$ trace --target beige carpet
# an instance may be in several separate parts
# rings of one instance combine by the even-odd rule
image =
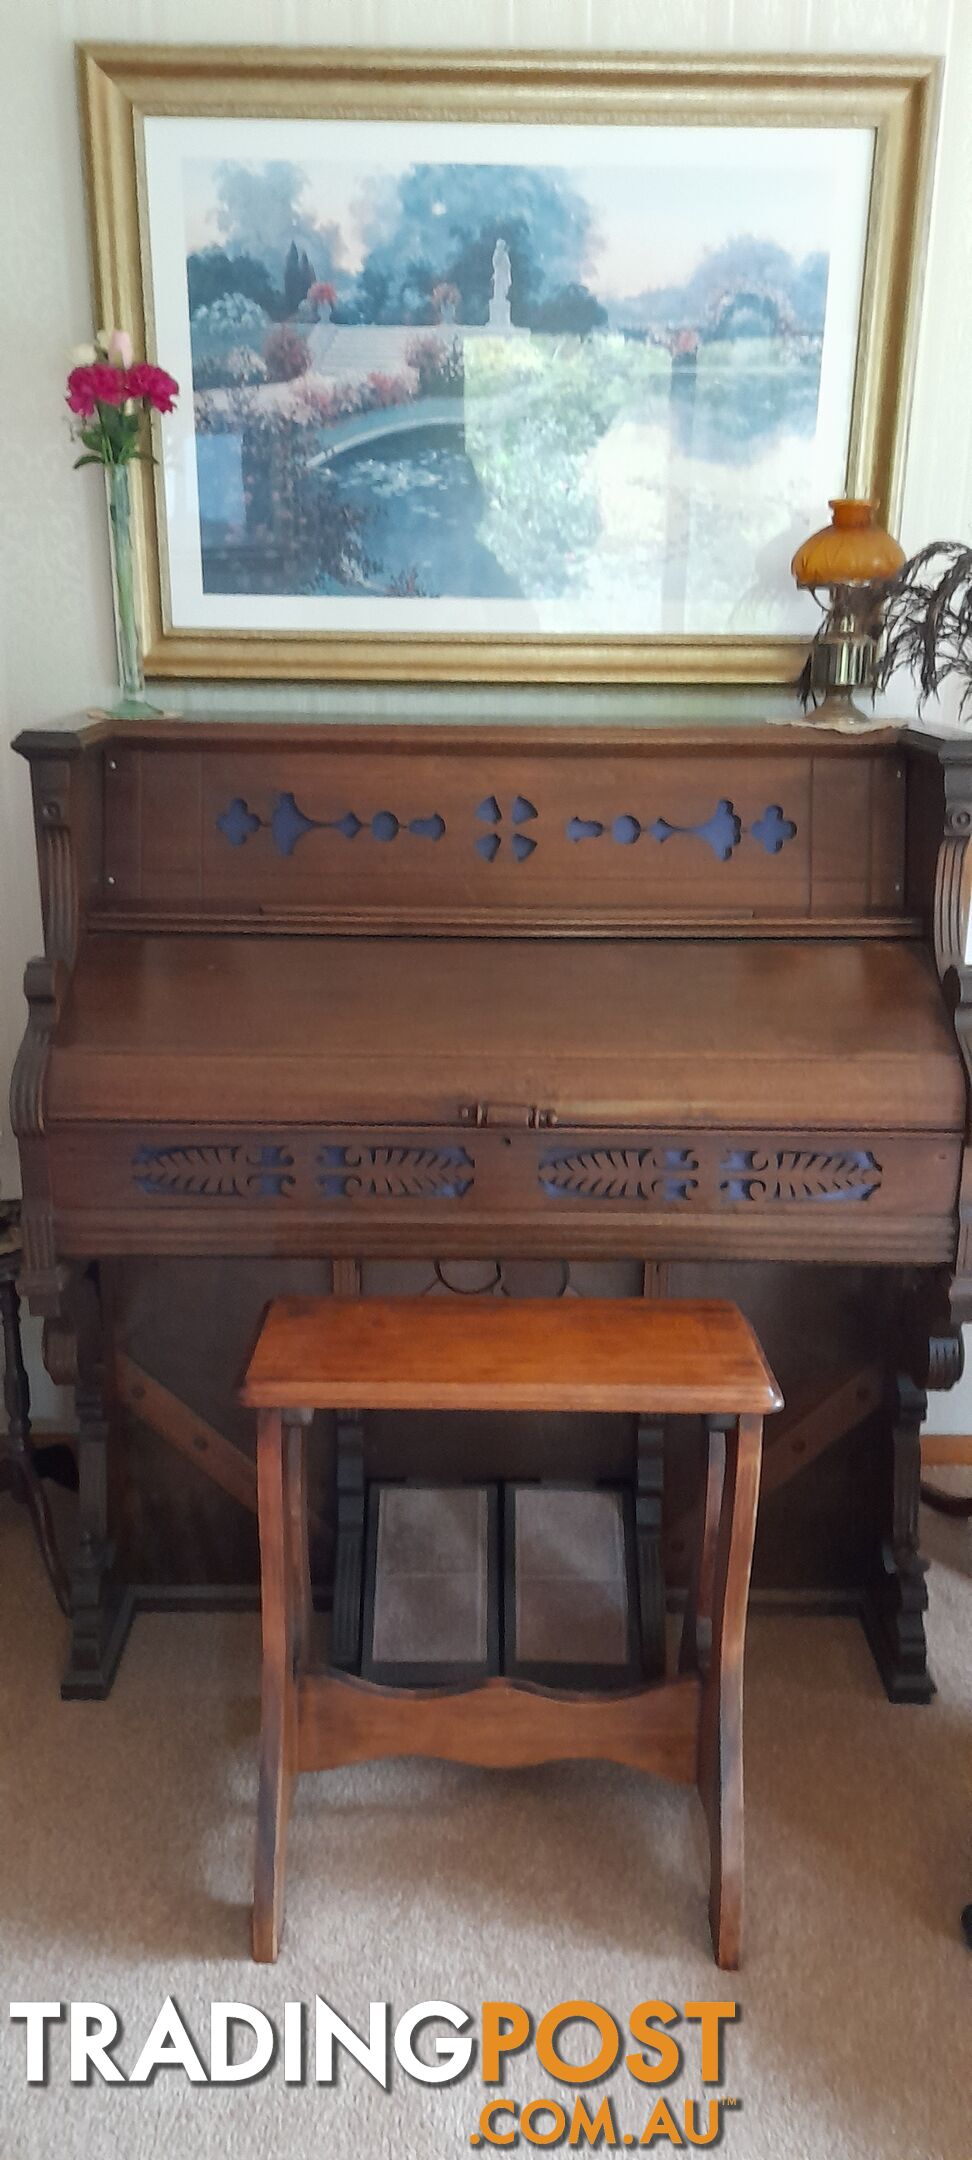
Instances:
[[[726,2043],[724,2093],[739,2099],[718,2149],[732,2160],[972,2160],[972,1960],[958,1933],[959,1908],[972,1896],[972,1529],[930,1520],[932,1650],[941,1693],[931,1710],[892,1709],[882,1697],[861,1636],[852,1623],[756,1620],[751,1629],[748,1703],[750,1943],[745,1973],[729,1983],[709,1963],[692,1797],[606,1766],[492,1775],[416,1763],[368,1768],[303,1782],[292,1837],[288,1935],[279,1968],[259,1971],[248,1963],[246,1906],[253,1828],[257,1627],[250,1617],[140,1619],[111,1701],[102,1706],[60,1705],[56,1692],[62,1637],[18,1512],[4,1502],[0,1523],[0,2160],[244,2160],[262,2154],[321,2160],[360,2154],[438,2160],[466,2151],[485,2096],[478,2072],[440,2089],[411,2082],[396,2068],[389,2096],[345,2062],[336,2089],[286,2086],[278,2070],[251,2087],[194,2088],[172,2070],[146,2088],[68,2085],[65,2035],[56,2038],[48,2088],[26,2087],[22,2030],[6,2021],[10,1999],[98,2000],[119,2010],[126,2030],[119,2057],[128,2070],[167,1992],[174,1995],[205,2056],[212,1999],[260,2004],[279,2020],[285,1999],[323,1995],[360,2029],[371,1998],[391,2001],[395,2016],[416,2002],[445,1997],[475,2013],[484,1998],[515,1999],[538,2014],[569,1997],[594,1999],[622,2018],[640,2000],[736,1996],[742,2012]],[[621,2071],[608,2081],[620,2129],[643,2129],[653,2098]],[[551,2091],[551,2079],[523,2056],[514,2061],[506,2090],[521,2101]],[[701,2090],[695,2051],[685,2080],[669,2090],[674,2109]]]

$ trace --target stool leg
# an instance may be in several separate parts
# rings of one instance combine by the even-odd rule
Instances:
[[[716,1544],[725,1473],[726,1425],[710,1419],[706,1435],[706,1455],[699,1528],[679,1647],[679,1672],[706,1671],[710,1656]]]
[[[744,1415],[727,1435],[726,1469],[715,1556],[711,1656],[703,1687],[699,1749],[699,1789],[708,1822],[710,1851],[710,1925],[716,1962],[722,1969],[737,1970],[741,1955],[744,1872],[743,1761],[743,1666],[746,1618],[758,1499],[763,1419]]]
[[[291,1411],[284,1415],[287,1498],[290,1522],[290,1539],[295,1637],[294,1664],[296,1673],[307,1663],[313,1624],[313,1600],[310,1565],[306,1467],[307,1451],[307,1433],[312,1413],[305,1411]]]
[[[278,1411],[262,1411],[258,1419],[257,1454],[263,1656],[262,1671],[261,1743],[254,1893],[252,1915],[252,1953],[257,1962],[274,1962],[277,1958],[283,1921],[287,1830],[297,1751],[297,1711],[294,1666],[295,1641],[293,1552],[286,1454],[284,1420]]]

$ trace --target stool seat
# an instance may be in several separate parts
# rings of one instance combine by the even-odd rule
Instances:
[[[718,1301],[377,1299],[280,1299],[268,1308],[240,1392],[241,1401],[258,1412],[257,1462],[263,1632],[261,1752],[252,1954],[261,1963],[276,1959],[282,1930],[287,1826],[293,1781],[298,1773],[391,1756],[420,1755],[489,1766],[601,1757],[698,1787],[710,1834],[710,1928],[718,1964],[732,1970],[740,1959],[743,1891],[742,1681],[745,1626],[760,1474],[763,1418],[782,1406],[782,1397],[752,1330],[733,1304]],[[681,1633],[677,1675],[644,1686],[572,1692],[498,1674],[472,1687],[391,1688],[337,1667],[314,1669],[309,1651],[312,1614],[306,1491],[306,1434],[315,1410],[352,1414],[366,1409],[616,1412],[703,1417],[708,1431],[695,1566]],[[347,1429],[338,1418],[337,1481],[360,1535],[364,1517],[363,1470],[341,1468]],[[334,1614],[348,1606],[348,1578],[339,1561]]]
[[[727,1409],[764,1415],[779,1409],[782,1398],[751,1328],[729,1301],[529,1300],[364,1299],[335,1297],[278,1299],[268,1308],[241,1392],[241,1401],[252,1408],[491,1409],[507,1411],[570,1410],[710,1414]]]

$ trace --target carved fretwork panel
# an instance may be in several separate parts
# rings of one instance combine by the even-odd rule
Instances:
[[[135,1150],[132,1160],[133,1181],[140,1192],[151,1198],[216,1200],[290,1197],[295,1188],[294,1155],[289,1148],[272,1144],[225,1142],[188,1142],[174,1147],[146,1145]]]
[[[351,808],[335,819],[322,820],[309,817],[303,812],[291,791],[276,794],[273,799],[269,819],[252,811],[242,797],[236,796],[216,819],[217,829],[232,847],[242,847],[257,831],[266,830],[276,853],[283,858],[292,856],[299,842],[309,833],[336,833],[349,843],[361,837],[385,845],[395,841],[403,832],[417,838],[437,842],[446,831],[444,820],[437,813],[400,820],[391,810],[379,810],[361,817]]]
[[[49,1140],[64,1251],[206,1251],[229,1239],[238,1250],[259,1250],[269,1238],[295,1252],[321,1248],[353,1254],[363,1230],[366,1248],[415,1249],[431,1224],[443,1226],[456,1253],[496,1250],[495,1226],[516,1226],[517,1241],[533,1251],[606,1250],[657,1257],[710,1250],[942,1262],[951,1257],[959,1146],[951,1135],[818,1136],[742,1133],[548,1131],[524,1126],[513,1128],[418,1129],[381,1134],[326,1128],[265,1133],[160,1131],[142,1141],[118,1129],[59,1128]]]
[[[884,1169],[872,1150],[847,1148],[833,1151],[812,1147],[774,1150],[730,1148],[721,1165],[720,1193],[730,1201],[767,1207],[785,1202],[796,1203],[870,1201],[881,1188]]]
[[[419,1145],[347,1144],[325,1143],[317,1155],[317,1184],[325,1199],[385,1199],[390,1201],[420,1198],[443,1200],[461,1199],[472,1186],[475,1173],[474,1158],[461,1146],[424,1147]]]
[[[894,913],[901,907],[904,792],[901,762],[884,746],[827,743],[826,754],[775,740],[766,750],[707,744],[704,750],[614,740],[593,758],[579,737],[576,751],[560,741],[450,739],[448,756],[430,738],[362,732],[353,743],[338,729],[311,746],[285,739],[227,743],[210,729],[193,745],[114,741],[105,765],[105,909],[112,915],[194,910],[288,917],[295,910],[315,910],[321,920],[440,927],[443,919],[540,929],[546,921],[650,921],[744,915],[751,921],[805,917],[851,919]]]
[[[539,1183],[549,1198],[565,1196],[595,1200],[643,1201],[675,1206],[698,1193],[698,1157],[691,1148],[601,1146],[592,1148],[559,1146],[545,1151],[539,1162]]]
[[[826,1200],[869,1200],[880,1190],[884,1171],[872,1152],[863,1148],[827,1151],[816,1148],[771,1150],[729,1146],[721,1157],[716,1197],[707,1192],[698,1152],[688,1147],[623,1148],[604,1147],[575,1151],[549,1150],[540,1164],[541,1185],[550,1196],[565,1194],[591,1199],[650,1201],[663,1206],[703,1201],[767,1207],[784,1203],[810,1203]]]

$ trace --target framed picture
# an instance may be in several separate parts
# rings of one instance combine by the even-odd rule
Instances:
[[[177,409],[159,423],[158,466],[139,475],[147,671],[157,676],[786,680],[817,615],[788,573],[792,552],[838,494],[869,495],[893,525],[900,484],[937,85],[929,60],[705,60],[98,46],[80,48],[98,322],[126,327],[183,385]]]

